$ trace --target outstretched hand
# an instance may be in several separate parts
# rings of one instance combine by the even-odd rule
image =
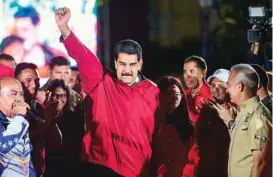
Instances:
[[[65,38],[69,35],[71,31],[68,25],[68,23],[71,17],[71,13],[69,8],[65,7],[63,8],[58,8],[55,12],[55,20],[58,27],[63,37]]]

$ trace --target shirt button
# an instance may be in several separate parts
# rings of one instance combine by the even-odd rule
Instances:
[[[168,160],[168,163],[172,162],[170,161],[172,160]]]

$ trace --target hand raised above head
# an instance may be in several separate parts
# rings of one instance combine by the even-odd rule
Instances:
[[[62,26],[67,25],[69,20],[70,20],[71,14],[70,9],[66,7],[62,8],[58,8],[55,12],[55,19],[56,23],[59,27]]]
[[[69,35],[71,31],[69,27],[68,28],[68,23],[71,17],[71,13],[69,8],[65,7],[63,8],[58,8],[55,12],[55,20],[58,27],[63,37],[65,38]]]

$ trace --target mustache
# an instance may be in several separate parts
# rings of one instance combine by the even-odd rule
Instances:
[[[122,73],[122,76],[132,76],[132,74],[130,73]]]

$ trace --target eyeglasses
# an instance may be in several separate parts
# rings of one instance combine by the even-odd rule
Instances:
[[[62,98],[61,99],[67,98],[67,94],[53,94],[52,97],[56,99]]]

